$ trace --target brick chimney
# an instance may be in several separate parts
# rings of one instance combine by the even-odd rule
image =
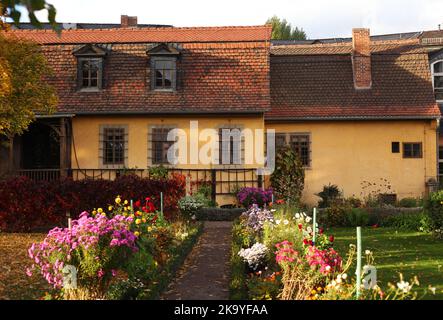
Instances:
[[[137,22],[137,16],[133,16],[121,15],[121,27],[124,28],[133,27],[137,27],[138,23]]]
[[[371,66],[370,38],[370,33],[369,29],[360,28],[356,28],[352,30],[352,59],[353,73],[354,85],[356,89],[370,89],[372,85]]]

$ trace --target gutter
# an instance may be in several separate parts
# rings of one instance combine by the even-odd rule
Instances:
[[[295,121],[299,122],[306,121],[350,121],[350,120],[354,121],[377,120],[439,120],[441,116],[352,116],[346,117],[342,116],[326,117],[288,117],[284,118],[278,117],[265,117],[265,121],[272,122],[280,122]]]

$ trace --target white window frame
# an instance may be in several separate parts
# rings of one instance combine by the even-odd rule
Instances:
[[[431,63],[431,71],[432,81],[434,92],[434,94],[436,89],[435,86],[435,78],[436,76],[440,76],[443,77],[443,72],[434,73],[434,65],[438,63],[443,63],[443,59],[439,59],[441,60],[433,61],[435,62]],[[442,100],[435,100],[438,102],[443,102],[443,98]],[[443,87],[439,88],[437,88],[443,90]]]

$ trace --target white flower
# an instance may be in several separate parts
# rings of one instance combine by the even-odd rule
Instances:
[[[411,288],[410,284],[408,283],[410,282],[400,281],[402,282],[398,282],[397,285],[398,289],[399,289],[405,293],[409,292]]]
[[[276,209],[272,209],[269,211],[273,212],[276,212]]]
[[[305,219],[308,224],[312,219],[311,218],[311,217],[306,217],[306,219]]]
[[[344,272],[341,276],[343,280],[344,278],[344,281],[347,277],[347,274],[345,273]]]
[[[196,220],[196,215],[192,215],[191,219],[194,220]]]
[[[284,225],[288,225],[289,221],[285,219],[283,222]]]
[[[307,230],[308,233],[311,233],[312,231],[312,229],[309,225],[306,230]]]
[[[368,255],[372,254],[371,253],[371,251],[369,250],[365,250],[365,254]]]
[[[298,213],[296,213],[295,216],[296,219],[299,219],[300,218],[300,214]]]
[[[274,222],[278,225],[279,225],[281,221],[280,219],[279,219]]]

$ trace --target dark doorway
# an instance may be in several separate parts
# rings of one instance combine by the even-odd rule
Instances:
[[[48,124],[44,123],[34,122],[30,126],[27,132],[22,137],[22,169],[56,169],[60,168],[60,141],[57,132]]]

